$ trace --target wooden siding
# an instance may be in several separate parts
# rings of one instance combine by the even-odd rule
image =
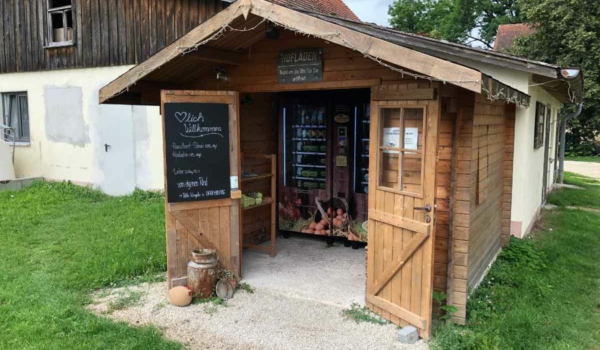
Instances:
[[[508,245],[510,238],[511,215],[513,170],[514,146],[515,119],[516,109],[515,105],[511,104],[506,106],[505,112],[506,117],[505,122],[505,138],[504,169],[503,192],[502,232],[501,239],[502,246]]]
[[[501,247],[503,181],[505,141],[505,108],[506,104],[500,101],[491,102],[481,95],[476,95],[473,136],[472,170],[476,167],[477,177],[477,201],[471,201],[471,220],[470,224],[467,286],[468,290],[476,287],[486,271],[487,267],[495,257]]]
[[[438,160],[436,168],[437,174],[436,178],[437,182],[436,189],[436,234],[434,258],[434,291],[446,293],[448,282],[448,272],[449,256],[450,236],[452,221],[452,198],[451,194],[452,190],[452,180],[453,160],[456,150],[454,139],[458,110],[458,100],[460,89],[450,85],[443,85],[440,93],[441,107],[441,119],[438,131]]]
[[[85,0],[73,1],[74,45],[65,47],[45,48],[48,44],[47,15],[47,0],[1,0],[0,5],[0,73],[24,72],[76,68],[84,68],[139,64],[222,9],[226,4],[220,0]]]
[[[466,318],[467,284],[468,260],[469,246],[468,246],[472,189],[476,179],[476,173],[472,173],[471,166],[473,139],[473,121],[475,97],[473,93],[459,91],[458,95],[453,96],[451,103],[456,105],[457,112],[456,130],[453,142],[455,146],[455,150],[452,165],[452,180],[451,199],[452,213],[451,234],[449,250],[450,262],[448,273],[448,303],[454,305],[458,310],[453,317],[453,321],[464,325]]]
[[[453,217],[450,253],[452,260],[448,278],[449,302],[458,308],[458,312],[454,315],[453,320],[463,325],[466,320],[466,305],[468,294],[480,281],[489,265],[501,247],[502,219],[505,206],[504,197],[509,188],[505,188],[505,144],[509,142],[505,136],[505,112],[511,108],[499,101],[492,102],[480,95],[462,94],[460,98],[456,140],[457,148],[454,164],[453,189]]]

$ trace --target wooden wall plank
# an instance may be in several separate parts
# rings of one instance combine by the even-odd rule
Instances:
[[[176,4],[170,0],[73,0],[73,35],[74,45],[69,47],[47,48],[49,31],[48,26],[47,0],[5,0],[0,3],[0,69],[0,73],[24,72],[73,68],[85,68],[132,64],[138,64],[196,26],[211,13],[222,6],[207,7],[204,0],[179,0]]]

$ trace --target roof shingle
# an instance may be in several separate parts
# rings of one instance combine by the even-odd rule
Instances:
[[[341,0],[267,0],[269,1],[282,6],[300,9],[302,10],[330,15],[334,15],[341,18],[359,21],[361,21],[351,9]]]
[[[535,30],[528,26],[530,25],[520,23],[522,24],[508,24],[500,25],[498,29],[497,36],[495,41],[493,50],[497,52],[502,52],[512,47],[514,44],[516,38],[529,35]]]

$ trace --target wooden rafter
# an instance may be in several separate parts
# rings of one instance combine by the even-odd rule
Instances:
[[[221,29],[233,19],[248,14],[248,8],[251,14],[274,21],[294,30],[320,37],[327,37],[328,41],[362,53],[397,66],[443,81],[449,82],[480,94],[482,75],[479,71],[466,67],[379,39],[306,14],[261,0],[245,0],[236,2],[226,9],[214,16],[144,62],[133,68],[112,82],[101,89],[99,97],[100,104],[107,101],[169,62],[182,54],[182,48],[188,48],[197,45]]]

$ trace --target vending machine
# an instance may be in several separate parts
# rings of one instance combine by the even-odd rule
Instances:
[[[285,233],[293,232],[333,237],[343,237],[356,241],[367,241],[360,216],[356,209],[356,197],[357,187],[361,191],[367,188],[363,185],[366,173],[361,169],[368,168],[368,159],[360,156],[364,150],[364,121],[368,116],[368,91],[340,91],[281,94],[279,102],[280,127],[279,222],[279,230]]]

